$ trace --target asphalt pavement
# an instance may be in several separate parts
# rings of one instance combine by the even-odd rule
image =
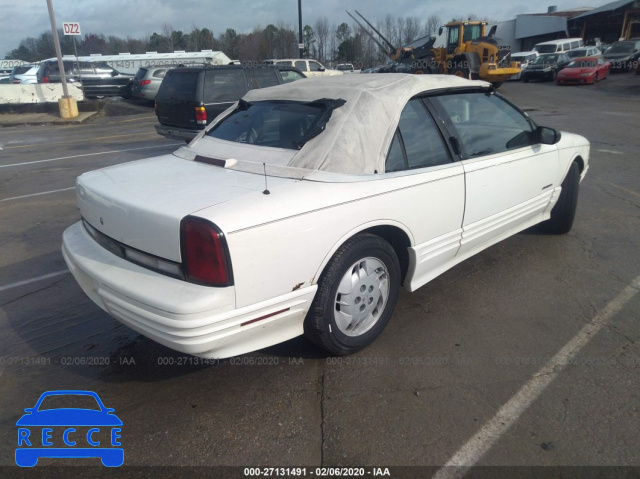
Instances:
[[[391,477],[498,477],[637,477],[640,473],[640,273],[640,134],[640,77],[622,73],[591,87],[559,87],[550,83],[507,82],[500,90],[541,124],[584,135],[591,141],[591,167],[582,185],[574,229],[565,236],[544,235],[534,229],[518,234],[461,263],[412,294],[402,290],[395,313],[383,334],[367,349],[349,357],[332,358],[303,338],[240,357],[207,363],[168,349],[132,331],[98,308],[84,295],[67,270],[60,252],[61,232],[80,218],[75,205],[74,180],[84,171],[171,152],[183,144],[157,136],[152,108],[138,105],[127,115],[96,114],[79,125],[36,124],[0,129],[0,326],[0,476],[59,477],[104,475],[246,477],[244,469],[226,470],[223,466],[305,467],[306,476],[323,475],[323,467],[362,467],[365,476],[375,475],[374,467],[389,467]],[[45,390],[78,389],[94,391],[123,421],[124,470],[106,472],[97,459],[42,459],[34,469],[20,472],[14,462],[18,420]],[[475,464],[473,471],[455,465]]]

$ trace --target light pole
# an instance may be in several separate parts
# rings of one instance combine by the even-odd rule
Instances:
[[[299,31],[299,56],[301,59],[304,58],[304,44],[303,40],[302,19],[301,4],[301,0],[298,0],[298,9]]]
[[[54,13],[52,4],[52,0],[47,0],[47,5],[52,29],[52,33],[61,79],[63,90],[63,96],[59,101],[60,117],[66,119],[74,118],[78,116],[78,112],[76,100],[69,94],[66,80],[64,67]]]

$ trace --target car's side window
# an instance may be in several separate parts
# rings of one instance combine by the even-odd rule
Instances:
[[[301,71],[308,71],[306,63],[306,61],[302,60],[300,60],[295,62],[295,68],[296,68]]]
[[[299,80],[304,78],[301,74],[295,71],[291,70],[281,70],[280,73],[282,77],[284,83],[288,83]]]
[[[397,129],[392,143],[389,153],[387,157],[385,168],[385,172],[389,172],[402,171],[407,169],[405,158],[398,131]]]
[[[531,123],[520,111],[498,96],[481,92],[435,96],[430,98],[440,115],[449,120],[448,122],[454,130],[464,158],[473,158],[528,146],[534,144],[537,140]]]
[[[250,80],[251,88],[265,88],[270,86],[274,86],[279,84],[278,79],[278,73],[275,69],[269,68],[256,68],[252,69],[247,69],[248,76]]]
[[[92,64],[88,62],[80,62],[81,74],[86,74],[93,73],[95,68],[95,73],[104,76],[108,76],[113,75],[114,69],[107,64],[103,63]]]
[[[204,89],[204,101],[209,103],[235,101],[247,92],[247,86],[244,73],[242,69],[216,70],[206,70]],[[193,91],[192,87],[189,91]]]
[[[449,163],[451,159],[441,135],[433,119],[419,98],[414,98],[408,102],[401,114],[399,124],[386,161],[385,171],[388,172],[419,168]]]
[[[319,63],[313,61],[309,61],[309,70],[312,71],[320,71],[321,69],[321,67]]]

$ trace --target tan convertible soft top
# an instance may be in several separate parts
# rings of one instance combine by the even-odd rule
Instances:
[[[267,156],[266,164],[347,174],[371,174],[384,171],[385,159],[397,124],[401,113],[408,100],[421,92],[469,87],[488,87],[488,83],[444,75],[417,75],[388,73],[384,74],[361,74],[311,78],[269,88],[252,90],[243,97],[247,102],[277,100],[312,101],[325,98],[347,100],[344,105],[334,110],[324,132],[309,141],[298,151],[283,151],[280,159],[274,150],[268,155],[260,155],[253,145],[230,144],[213,138],[202,138],[213,141],[208,146],[224,154],[215,156],[233,157],[237,160],[262,163]],[[230,113],[230,109],[216,119],[215,123]],[[204,145],[194,145],[201,152]]]

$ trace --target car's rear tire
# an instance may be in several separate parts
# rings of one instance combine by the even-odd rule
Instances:
[[[390,319],[397,300],[400,282],[400,267],[397,255],[389,243],[377,236],[369,234],[360,234],[346,241],[337,251],[331,259],[319,279],[317,292],[304,323],[305,336],[319,346],[336,355],[343,355],[356,352],[371,344],[382,331]]]
[[[552,209],[550,219],[540,224],[541,229],[545,232],[552,234],[566,234],[571,230],[574,221],[578,198],[580,175],[578,164],[574,162],[569,169],[561,185],[562,188],[559,199]]]

